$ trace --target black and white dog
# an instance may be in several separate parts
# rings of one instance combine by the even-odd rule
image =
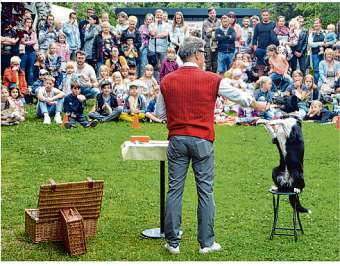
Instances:
[[[289,118],[268,121],[268,120],[259,119],[256,124],[263,124],[268,132],[272,136],[273,144],[276,144],[280,155],[280,164],[272,170],[272,179],[279,192],[301,192],[305,186],[303,169],[304,155],[304,140],[301,128],[301,120],[297,117],[287,117]],[[297,211],[304,213],[310,211],[302,206],[298,198],[293,195],[288,197],[293,208],[296,203]]]

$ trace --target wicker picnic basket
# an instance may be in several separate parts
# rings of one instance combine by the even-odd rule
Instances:
[[[25,209],[25,230],[35,244],[36,243],[50,241],[63,241],[64,238],[62,228],[60,210],[66,208],[76,208],[80,215],[82,216],[84,224],[85,237],[95,236],[96,234],[97,221],[99,217],[100,213],[103,194],[104,182],[103,180],[92,181],[91,179],[81,182],[63,183],[57,184],[51,179],[48,185],[42,185],[40,189],[38,205],[38,209]]]
[[[61,217],[62,223],[62,229],[64,237],[64,245],[67,251],[72,255],[80,255],[86,253],[86,243],[85,238],[83,218],[75,208],[64,209],[60,210]]]

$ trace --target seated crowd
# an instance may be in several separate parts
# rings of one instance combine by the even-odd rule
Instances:
[[[88,8],[86,18],[77,23],[77,13],[72,11],[69,15],[69,21],[62,23],[55,21],[52,14],[48,15],[44,26],[35,31],[31,13],[26,11],[22,20],[17,23],[5,20],[1,21],[1,125],[15,125],[25,120],[25,104],[37,104],[37,116],[42,118],[44,124],[51,124],[52,115],[57,124],[63,124],[63,112],[67,119],[67,128],[75,127],[77,120],[83,127],[94,127],[99,122],[115,121],[119,120],[132,121],[135,115],[139,120],[162,123],[166,121],[166,117],[159,117],[156,111],[157,99],[160,92],[160,82],[168,74],[174,71],[183,64],[177,53],[182,41],[189,36],[197,36],[197,31],[190,31],[185,22],[182,12],[177,11],[172,22],[168,18],[167,13],[160,9],[146,15],[143,24],[137,29],[137,17],[122,12],[117,15],[117,25],[110,25],[108,12],[98,17],[93,9]],[[232,86],[249,93],[258,101],[267,102],[266,111],[260,113],[250,108],[244,108],[222,97],[217,98],[215,109],[215,123],[250,123],[260,117],[266,119],[277,119],[288,113],[293,113],[302,119],[328,122],[340,113],[340,46],[339,37],[335,31],[335,25],[330,24],[323,31],[320,19],[316,19],[311,30],[304,29],[304,18],[300,16],[293,18],[287,23],[284,16],[278,16],[276,23],[270,20],[270,13],[266,9],[261,12],[261,22],[258,16],[242,18],[242,25],[238,25],[235,12],[230,12],[218,19],[214,8],[210,8],[202,28],[202,37],[205,42],[205,61],[206,70],[218,73]],[[87,117],[84,113],[86,99],[94,98],[96,102]]]

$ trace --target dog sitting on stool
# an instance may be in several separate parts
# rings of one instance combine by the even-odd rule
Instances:
[[[304,152],[304,140],[301,128],[301,120],[297,117],[293,116],[288,118],[269,121],[261,119],[257,121],[257,124],[263,124],[268,132],[272,136],[273,144],[276,144],[280,155],[280,164],[272,170],[272,178],[279,192],[301,192],[305,186],[303,170]],[[300,202],[298,197],[291,195],[289,197],[290,203],[293,209],[296,204],[297,211],[303,213],[310,213],[309,209],[303,207]]]

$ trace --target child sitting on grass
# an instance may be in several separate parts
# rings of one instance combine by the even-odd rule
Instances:
[[[89,118],[98,120],[100,122],[105,122],[114,120],[120,117],[121,111],[118,107],[117,99],[115,95],[112,93],[111,84],[109,81],[103,81],[101,84],[101,93],[96,96],[96,104],[93,108],[93,112],[89,113]]]
[[[286,91],[288,95],[289,96],[294,95],[297,97],[298,103],[298,109],[299,107],[298,114],[301,119],[303,119],[304,118],[308,111],[309,101],[311,97],[311,91],[307,89],[307,88],[302,82],[302,72],[301,74],[299,70],[297,70],[293,72],[293,77],[294,79],[293,84],[288,87]],[[298,79],[297,76],[301,76]]]
[[[61,81],[60,89],[64,92],[65,96],[69,95],[71,92],[71,82],[74,81],[78,81],[78,77],[77,73],[75,73],[74,63],[71,61],[70,61],[66,63],[66,73],[63,74],[62,83]]]
[[[138,94],[138,84],[135,83],[137,82],[131,82],[129,86],[129,95],[125,98],[124,103],[124,107],[123,111],[120,116],[120,119],[126,121],[133,122],[133,118],[136,114],[138,117],[138,119],[143,119],[145,118],[145,114],[146,108],[144,97]]]
[[[128,77],[128,73],[130,68],[129,67],[127,64],[126,65],[122,65],[120,70],[119,72],[121,73],[122,79],[125,84],[128,84],[130,81]]]
[[[242,80],[242,77],[243,73],[241,69],[237,68],[231,68],[231,69],[226,72],[226,73],[229,72],[229,77],[224,79],[224,81],[228,83],[231,87],[237,88],[241,90],[246,91],[248,92],[247,88],[247,84]],[[225,104],[228,112],[229,111],[239,114],[238,115],[243,112],[242,109],[239,104],[237,104],[229,100],[226,100]],[[250,90],[249,93],[252,93]]]
[[[64,127],[68,129],[71,128],[75,128],[76,126],[76,122],[78,122],[84,127],[94,127],[98,124],[96,120],[89,122],[86,116],[83,114],[86,97],[85,96],[80,94],[80,86],[78,82],[73,81],[71,84],[71,94],[65,97],[64,102],[64,111],[68,119],[68,122],[64,124]]]
[[[311,120],[315,122],[324,123],[331,122],[332,120],[336,115],[336,113],[330,111],[325,108],[323,108],[323,104],[318,100],[314,100],[311,104],[308,112],[304,119],[305,120]]]
[[[267,102],[268,106],[269,107],[273,100],[274,93],[271,91],[272,85],[272,79],[266,76],[261,76],[257,84],[259,88],[255,90],[254,95],[256,101],[263,102]],[[275,112],[272,110],[268,110],[264,112],[259,113],[261,114],[259,115],[265,119],[269,120],[273,119]]]
[[[313,75],[307,74],[304,79],[304,84],[308,90],[309,92],[310,90],[312,100],[318,100],[319,98],[319,91],[317,85],[315,84]]]
[[[44,81],[46,76],[48,75],[48,71],[45,69],[41,69],[39,72],[39,79],[35,81],[32,85],[31,90],[31,95],[35,97],[36,97],[36,96],[38,89],[44,85]]]
[[[166,121],[157,116],[156,112],[156,108],[157,100],[159,93],[159,89],[157,86],[152,92],[152,98],[149,103],[147,107],[145,117],[149,118],[150,120],[150,122],[164,123]]]
[[[127,86],[123,81],[121,73],[118,71],[117,71],[112,74],[113,86],[113,93],[117,96],[118,106],[122,108],[121,109],[122,111],[124,104],[124,100],[128,95],[128,91]]]
[[[15,108],[15,112],[21,121],[24,121],[25,119],[25,112],[24,107],[23,100],[20,94],[19,90],[16,85],[17,84],[13,84],[12,86],[11,84],[9,91],[9,95],[10,95],[8,99],[10,102]]]
[[[16,109],[13,103],[10,102],[9,97],[9,93],[8,88],[2,85],[1,88],[1,126],[5,126],[16,125],[23,121],[21,116],[17,114]]]
[[[51,124],[51,120],[50,116],[55,115],[54,119],[57,124],[61,124],[62,122],[61,115],[63,103],[64,94],[65,93],[54,87],[55,79],[50,75],[45,77],[44,86],[39,89],[37,93],[37,97],[38,101],[37,106],[37,117],[43,117],[44,119],[43,123],[48,125]]]
[[[105,81],[108,81],[111,85],[112,83],[112,79],[109,74],[110,70],[106,65],[101,65],[99,69],[99,84],[100,84]]]
[[[151,93],[154,89],[158,87],[158,85],[157,81],[154,77],[154,69],[152,65],[148,64],[147,64],[144,69],[144,74],[139,80],[143,82],[145,85],[142,91],[138,92],[140,93],[145,97],[147,105],[151,98],[152,94]]]
[[[33,82],[37,81],[39,77],[40,71],[41,69],[45,69],[45,55],[44,53],[39,51],[39,52],[36,53],[36,57],[35,62],[33,68]]]
[[[227,119],[228,117],[224,111],[224,100],[222,96],[218,96],[215,103],[214,116],[214,122],[217,123],[223,123],[227,122]]]

